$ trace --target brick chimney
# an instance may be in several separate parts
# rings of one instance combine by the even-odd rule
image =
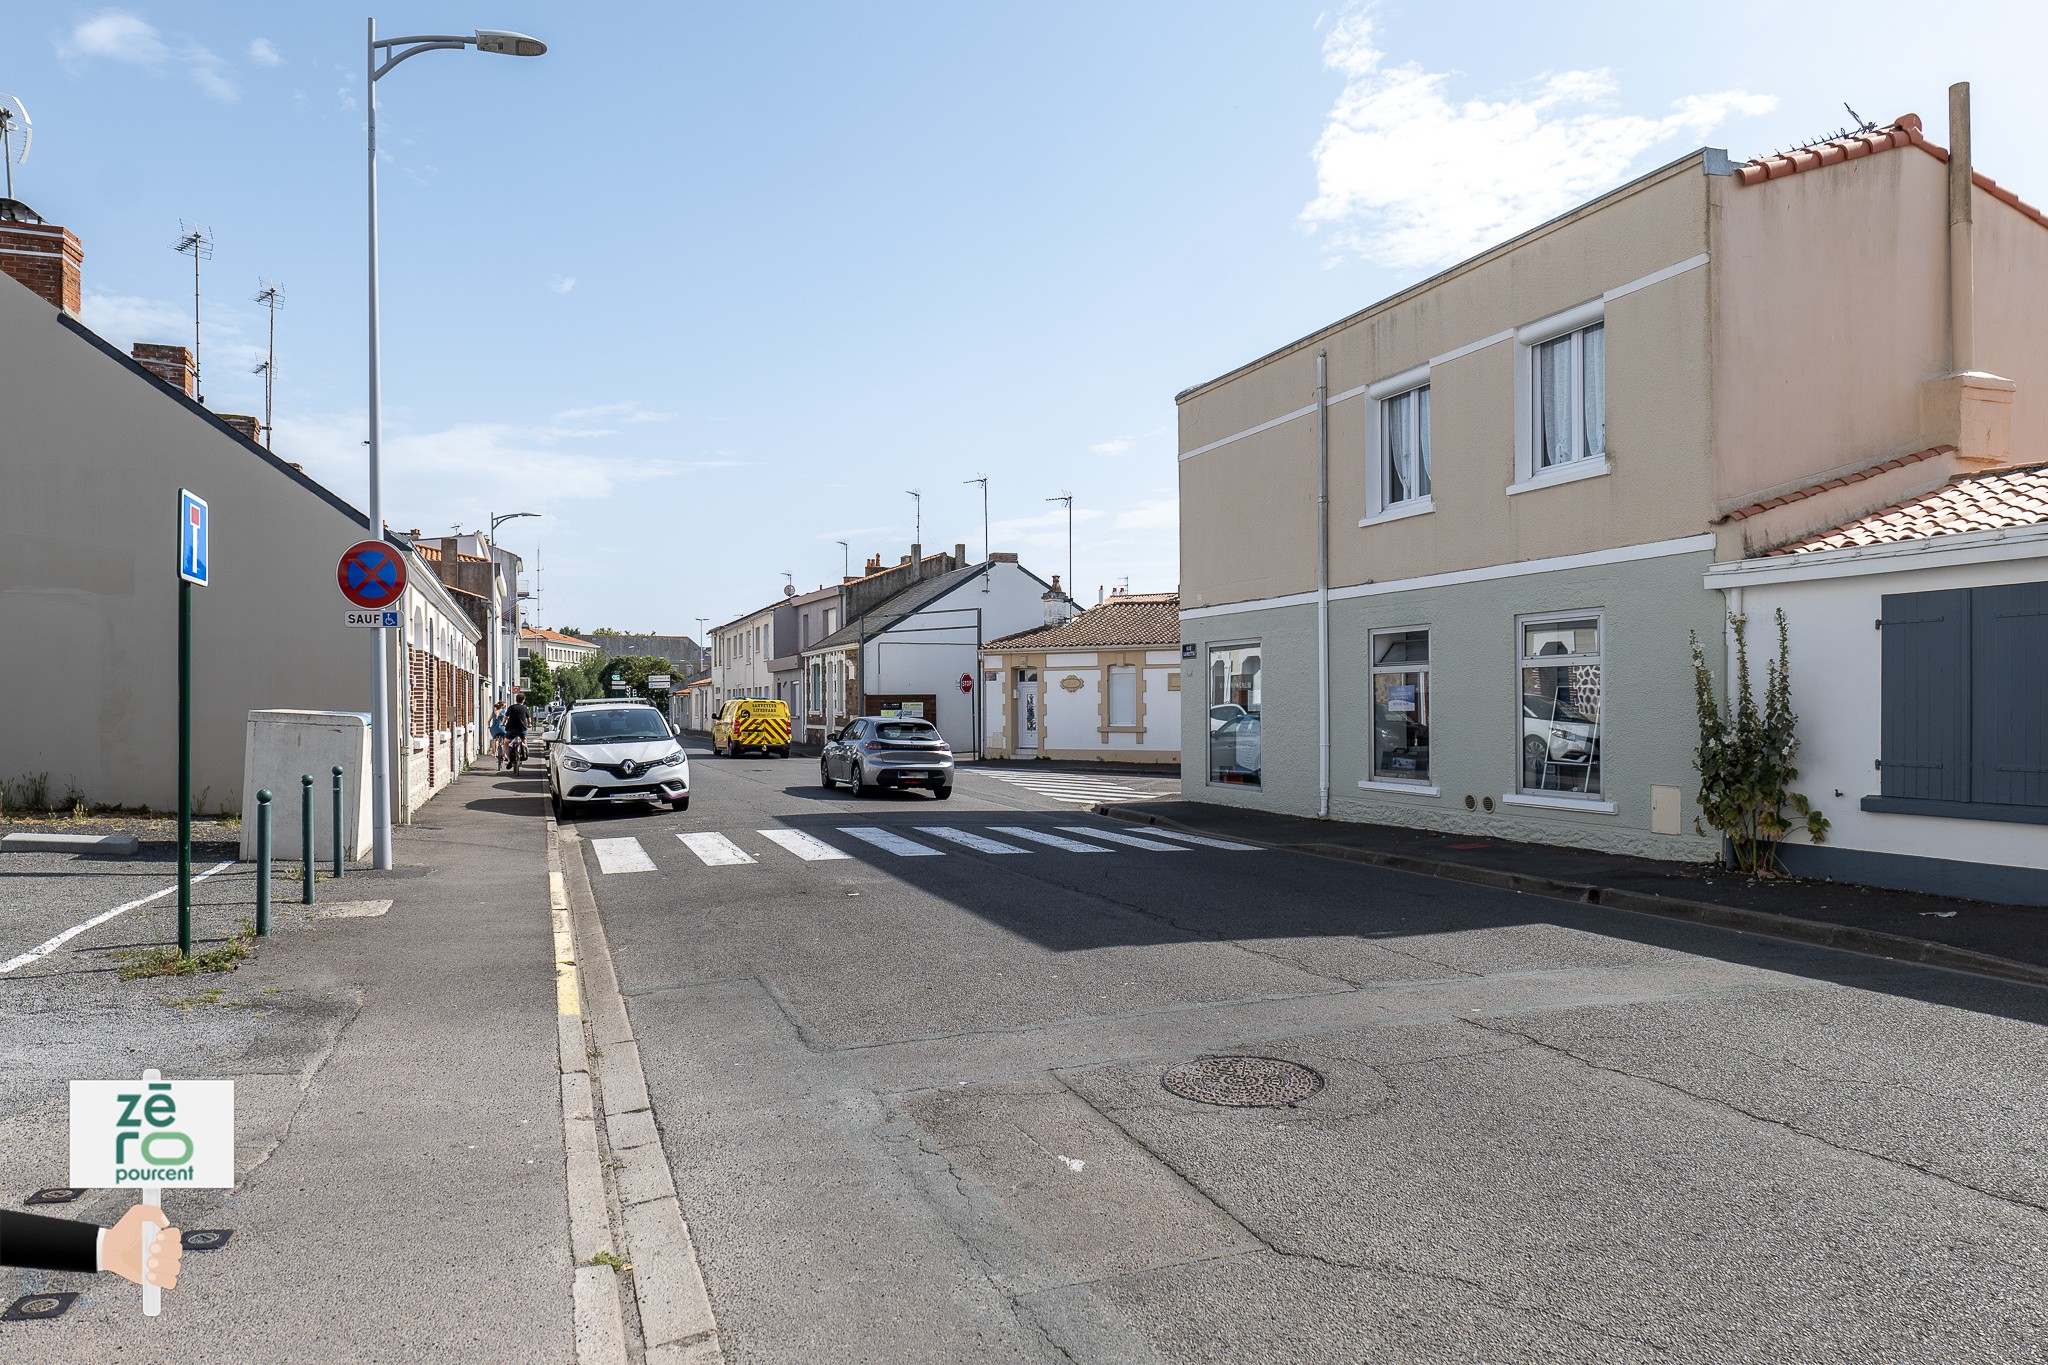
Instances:
[[[221,420],[233,428],[251,442],[260,444],[261,420],[253,416],[236,414],[217,414]]]
[[[59,308],[76,315],[81,309],[82,246],[76,235],[66,228],[45,223],[39,215],[18,200],[0,198],[0,270]]]
[[[188,397],[196,398],[196,376],[192,351],[184,346],[150,343],[135,343],[131,353],[134,359],[157,377],[173,387],[181,389]]]

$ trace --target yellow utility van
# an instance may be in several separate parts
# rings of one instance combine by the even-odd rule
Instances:
[[[784,758],[789,757],[791,737],[791,717],[786,703],[778,699],[732,699],[724,703],[714,722],[713,731],[714,754],[736,757],[749,748]]]

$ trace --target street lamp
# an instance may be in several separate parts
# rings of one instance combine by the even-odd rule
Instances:
[[[381,511],[381,393],[377,193],[376,83],[400,63],[425,51],[474,47],[483,52],[529,57],[543,55],[546,44],[524,35],[498,30],[477,30],[471,36],[431,35],[378,39],[375,18],[368,20],[366,49],[368,285],[368,517],[373,538],[382,541],[386,533]],[[392,709],[389,683],[390,643],[386,628],[373,631],[372,730],[373,867],[385,870],[392,868],[392,817],[389,766]]]
[[[528,512],[520,512],[518,513],[494,515],[490,519],[490,536],[493,544],[495,544],[495,534],[497,526],[504,521],[512,519],[525,518],[537,518],[544,514]]]
[[[517,591],[515,574],[514,630],[509,641],[500,640],[499,657],[492,672],[498,677],[501,696],[508,697],[519,681],[518,656],[518,600],[523,600],[529,594]],[[494,561],[496,548],[495,535],[498,525],[507,520],[542,516],[537,513],[522,512],[518,513],[492,515],[489,519],[489,532],[488,539]],[[507,679],[506,673],[515,675]]]

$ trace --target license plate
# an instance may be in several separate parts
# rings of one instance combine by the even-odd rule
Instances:
[[[904,770],[899,772],[899,777],[908,780],[920,780],[928,777],[930,773],[920,770]]]

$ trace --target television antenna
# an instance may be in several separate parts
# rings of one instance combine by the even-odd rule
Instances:
[[[273,449],[273,414],[276,311],[284,300],[284,293],[274,281],[259,276],[260,289],[253,301],[265,306],[269,314],[268,349],[266,359],[251,371],[264,377],[265,391],[264,432],[266,449]]]
[[[194,281],[194,338],[192,372],[195,393],[203,403],[203,394],[198,393],[201,380],[200,353],[200,321],[201,317],[200,262],[213,256],[213,240],[209,229],[202,225],[181,220],[181,235],[173,248],[182,254],[189,252],[193,258]]]
[[[6,198],[13,198],[12,170],[15,164],[25,164],[32,139],[32,124],[24,105],[17,97],[0,91],[0,159],[6,163]]]

